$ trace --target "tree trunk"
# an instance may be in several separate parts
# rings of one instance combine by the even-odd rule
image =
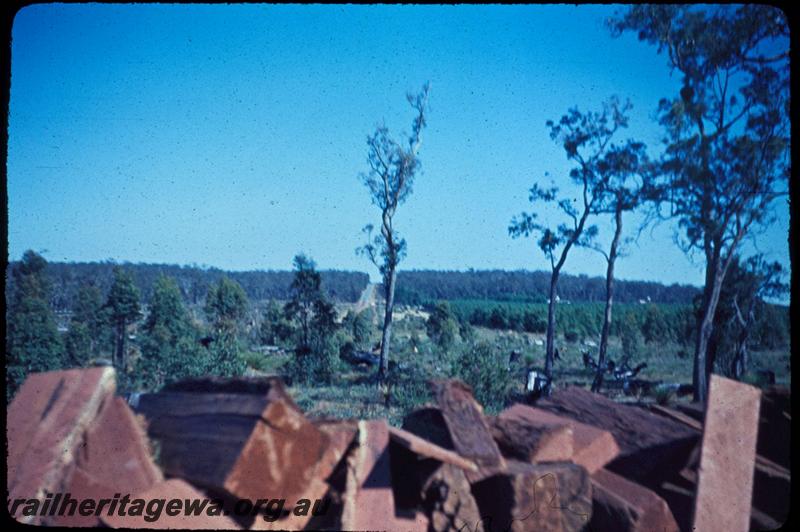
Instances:
[[[740,367],[742,376],[746,375],[748,368],[748,351],[747,344],[746,340],[741,343],[740,349]]]
[[[724,269],[720,267],[718,257],[708,263],[711,273],[707,277],[707,282],[711,281],[711,286],[706,285],[703,302],[702,317],[697,337],[693,371],[693,385],[694,391],[693,398],[694,402],[705,403],[707,395],[708,378],[712,369],[713,361],[708,356],[708,347],[710,338],[713,331],[713,322],[721,291],[724,274]]]
[[[125,341],[125,321],[120,319],[117,323],[117,335],[115,365],[119,371],[125,371],[125,359],[124,355]]]
[[[564,264],[571,248],[580,237],[582,233],[587,219],[591,211],[592,202],[587,202],[586,197],[587,183],[584,178],[584,210],[573,234],[566,242],[557,263],[552,264],[552,254],[550,255],[551,259],[552,269],[550,289],[550,299],[548,309],[548,319],[545,366],[545,375],[548,381],[543,395],[549,395],[552,381],[552,369],[554,353],[555,327],[556,317],[555,319],[556,291],[560,271]]]
[[[303,302],[303,307],[301,313],[301,322],[302,346],[304,354],[308,351],[309,347],[309,324],[310,306]]]
[[[554,269],[551,275],[550,292],[550,296],[548,308],[548,320],[546,336],[545,376],[550,382],[552,375],[552,369],[554,352],[555,330],[555,314],[556,298],[557,294],[556,291],[559,274],[559,269]]]
[[[385,281],[388,280],[385,290],[385,297],[386,301],[380,355],[379,381],[384,382],[388,375],[389,349],[391,334],[396,278],[396,272],[395,268],[391,268],[386,277]]]
[[[734,357],[732,371],[733,378],[736,380],[740,380],[747,373],[748,355],[746,343],[746,339],[740,338],[737,344],[736,352]]]
[[[732,373],[735,379],[739,380],[747,373],[748,361],[748,344],[750,332],[754,324],[754,303],[758,294],[753,294],[748,314],[746,320],[742,315],[735,297],[734,302],[736,314],[735,319],[741,329],[737,339],[736,351],[733,363]]]
[[[595,377],[591,388],[593,392],[598,392],[602,387],[605,370],[605,364],[608,340],[612,318],[613,295],[614,281],[614,273],[615,261],[617,257],[619,240],[622,230],[622,213],[621,209],[617,209],[615,213],[615,231],[609,252],[608,259],[606,281],[606,303],[604,313],[604,318],[598,352],[598,365]]]

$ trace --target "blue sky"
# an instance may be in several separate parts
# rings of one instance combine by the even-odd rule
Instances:
[[[656,150],[662,134],[652,121],[659,97],[675,94],[680,82],[656,51],[629,35],[612,40],[602,21],[614,12],[614,6],[433,6],[79,5],[32,5],[19,12],[13,25],[8,167],[9,258],[16,259],[28,248],[44,252],[47,260],[105,260],[211,265],[226,269],[290,269],[293,255],[304,250],[321,267],[377,272],[353,250],[362,243],[361,227],[379,219],[359,176],[366,168],[366,137],[382,120],[395,134],[410,129],[412,114],[404,95],[431,81],[431,109],[420,155],[423,170],[408,202],[399,209],[395,224],[408,241],[408,256],[401,268],[468,269],[548,269],[533,240],[512,240],[506,231],[512,216],[528,208],[528,189],[547,174],[566,188],[569,167],[562,150],[549,139],[544,121],[558,118],[572,105],[589,111],[613,94],[630,98],[634,106],[630,128],[619,137],[637,137]],[[689,260],[673,243],[673,227],[666,222],[644,233],[617,266],[618,278],[702,284],[702,259]],[[745,246],[746,254],[756,249],[788,266],[788,205],[776,206],[777,222]],[[578,249],[569,257],[564,271],[575,274],[604,275],[604,258],[593,252]],[[609,234],[609,223],[598,220],[602,236]]]

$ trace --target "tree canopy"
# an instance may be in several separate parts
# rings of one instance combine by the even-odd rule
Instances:
[[[707,352],[724,278],[742,242],[754,229],[771,221],[774,215],[771,208],[775,200],[786,195],[790,171],[789,70],[789,32],[787,20],[779,9],[762,5],[721,6],[639,5],[608,21],[613,33],[635,32],[641,40],[657,46],[658,53],[666,53],[670,67],[681,73],[683,86],[679,93],[658,103],[659,119],[666,133],[664,157],[660,163],[664,203],[669,216],[677,219],[682,247],[686,252],[701,251],[706,261],[706,278],[695,349],[694,372],[695,401],[705,401],[708,375],[714,367]]]
[[[174,279],[162,275],[155,284],[148,315],[142,327],[141,351],[142,355],[136,369],[140,385],[148,389],[157,389],[167,383],[187,377],[204,375],[209,369],[209,358],[198,342],[199,330],[194,325],[184,305],[179,288]]]
[[[392,321],[398,265],[406,254],[406,242],[394,226],[394,218],[397,209],[412,193],[414,180],[421,164],[418,155],[422,140],[422,133],[427,124],[428,101],[430,86],[427,82],[417,94],[407,94],[407,100],[415,112],[411,130],[406,142],[396,140],[390,136],[388,128],[384,125],[377,127],[374,133],[367,138],[369,170],[360,177],[369,191],[371,200],[381,211],[381,221],[379,233],[373,237],[374,226],[370,224],[364,227],[368,242],[356,250],[357,254],[365,256],[377,267],[382,276],[385,305],[378,376],[380,381],[386,379],[389,368],[389,350],[391,342]]]
[[[57,329],[53,313],[49,305],[50,285],[46,275],[47,261],[40,255],[28,249],[20,262],[11,271],[16,283],[16,288],[10,300],[7,317],[6,350],[6,395],[9,400],[30,373],[56,369],[64,366],[64,345]]]

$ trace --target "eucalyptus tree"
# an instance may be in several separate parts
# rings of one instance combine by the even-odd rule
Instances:
[[[556,305],[558,297],[557,288],[560,273],[572,248],[591,246],[597,234],[597,226],[587,224],[589,218],[596,213],[607,192],[608,176],[603,170],[602,162],[609,152],[612,140],[617,132],[628,125],[627,112],[631,107],[629,102],[623,102],[614,97],[603,104],[600,111],[582,112],[575,108],[570,109],[558,122],[549,121],[545,124],[550,130],[550,138],[564,147],[568,160],[575,164],[569,174],[570,179],[579,189],[579,200],[573,198],[574,194],[560,196],[558,187],[543,188],[536,184],[530,189],[529,201],[534,204],[555,203],[568,222],[556,225],[540,223],[536,212],[524,212],[513,218],[508,229],[511,238],[538,236],[537,245],[550,263],[551,269],[546,340],[545,374],[548,380],[552,379],[552,369],[555,345]]]
[[[605,284],[606,294],[603,322],[598,350],[598,365],[591,391],[599,391],[602,386],[606,365],[606,360],[612,317],[616,261],[622,253],[623,240],[623,213],[634,211],[649,200],[656,199],[660,191],[653,190],[650,182],[649,163],[644,143],[629,140],[623,144],[611,146],[596,166],[599,182],[603,184],[603,189],[593,210],[594,214],[612,214],[613,236],[607,252],[598,245],[592,247],[602,254],[607,263]]]
[[[747,373],[749,364],[749,348],[754,339],[757,321],[767,318],[767,300],[784,298],[788,291],[788,287],[784,281],[785,272],[780,263],[767,261],[761,253],[745,259],[734,259],[731,265],[721,292],[719,309],[715,317],[715,326],[709,345],[709,356],[711,363],[720,372],[738,380]]]
[[[287,318],[297,323],[298,327],[299,339],[296,351],[300,354],[307,354],[311,352],[312,331],[314,323],[314,317],[321,304],[327,305],[325,296],[322,287],[321,275],[316,269],[316,264],[312,259],[301,253],[295,256],[293,260],[294,268],[294,277],[290,286],[291,298],[284,307],[284,311]]]
[[[724,279],[744,239],[773,220],[776,200],[786,195],[790,171],[789,70],[789,28],[785,15],[775,7],[751,4],[734,6],[636,5],[608,21],[613,34],[633,31],[639,39],[657,47],[658,53],[665,53],[669,67],[683,75],[680,92],[659,102],[659,119],[666,133],[662,172],[668,216],[678,219],[680,245],[688,253],[699,251],[705,259],[705,280],[694,353],[693,382],[695,401],[706,401],[708,377],[713,367],[707,353]]]
[[[290,371],[301,382],[315,382],[330,383],[335,373],[338,350],[334,337],[337,329],[335,305],[325,295],[320,274],[316,269],[316,263],[302,253],[294,257],[294,278],[291,284],[292,297],[284,307],[285,317],[297,324],[297,343]]]
[[[247,311],[248,301],[245,291],[238,282],[223,276],[218,282],[210,286],[207,293],[204,310],[213,332],[213,343],[211,347],[211,354],[210,369],[214,374],[222,376],[234,376],[243,374],[247,366],[242,359],[238,336],[239,327]]]
[[[140,292],[130,273],[119,266],[115,266],[113,272],[114,278],[104,307],[107,313],[108,318],[115,331],[115,349],[113,359],[114,366],[121,372],[127,371],[127,359],[125,346],[127,337],[127,327],[141,317],[140,302]]]
[[[355,251],[359,254],[365,256],[377,267],[381,275],[385,304],[380,354],[379,380],[384,381],[388,374],[393,311],[398,265],[406,254],[406,241],[399,234],[394,225],[394,217],[399,206],[405,202],[412,193],[414,179],[421,165],[418,155],[421,145],[423,131],[427,123],[429,84],[426,83],[418,94],[407,94],[407,99],[415,113],[410,134],[403,142],[391,137],[386,125],[377,126],[375,132],[367,138],[369,170],[360,177],[369,191],[372,202],[382,212],[379,233],[373,236],[374,227],[371,223],[364,228],[368,242]]]
[[[72,309],[72,313],[67,332],[64,339],[68,363],[73,366],[78,367],[86,366],[95,357],[100,353],[102,347],[109,348],[112,344],[111,339],[113,332],[108,324],[107,309],[103,309],[103,298],[102,293],[98,287],[91,283],[84,283],[79,288]]]
[[[10,400],[29,373],[52,370],[64,367],[64,343],[58,332],[54,314],[49,304],[51,285],[46,272],[47,262],[42,256],[28,249],[24,254],[21,261],[13,266],[10,273],[14,283],[14,288],[8,295],[8,309],[6,317],[6,398]]]

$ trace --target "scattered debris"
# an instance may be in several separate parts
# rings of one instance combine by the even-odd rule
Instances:
[[[779,526],[788,514],[791,481],[789,465],[790,392],[777,386],[764,391],[712,376],[708,410],[679,404],[675,408],[653,405],[648,409],[617,403],[577,387],[564,388],[533,406],[517,403],[495,416],[486,416],[466,384],[452,380],[432,382],[437,402],[406,415],[402,429],[388,426],[385,420],[309,420],[287,394],[279,377],[199,378],[171,384],[158,393],[132,394],[128,402],[115,395],[114,368],[99,367],[30,375],[8,409],[8,487],[10,511],[18,521],[32,524],[93,527],[278,530],[339,529],[503,531],[507,530],[669,532],[712,529],[738,530]],[[54,493],[84,500],[118,499],[123,495],[142,500],[204,500],[221,506],[226,512],[150,516],[109,513],[61,515],[21,510],[12,503],[20,499],[55,506]],[[285,500],[265,514],[230,512],[242,500],[268,502],[263,497]]]
[[[527,372],[525,389],[531,400],[535,400],[542,396],[546,396],[550,394],[551,386],[551,379],[547,377],[547,375],[542,372],[538,372],[534,370],[531,370]]]
[[[641,389],[646,389],[655,386],[657,383],[636,379],[638,374],[647,367],[647,363],[641,363],[635,367],[631,368],[626,357],[618,366],[613,360],[609,358],[604,363],[602,369],[603,373],[608,373],[614,380],[607,384],[614,384],[622,388],[625,393],[630,395],[634,394]],[[582,351],[582,358],[585,369],[597,372],[600,367],[599,363],[594,360],[588,351]]]
[[[363,365],[371,367],[379,364],[380,359],[379,355],[373,353],[368,351],[352,351],[354,352],[344,353],[340,356],[344,361],[352,365]]]

